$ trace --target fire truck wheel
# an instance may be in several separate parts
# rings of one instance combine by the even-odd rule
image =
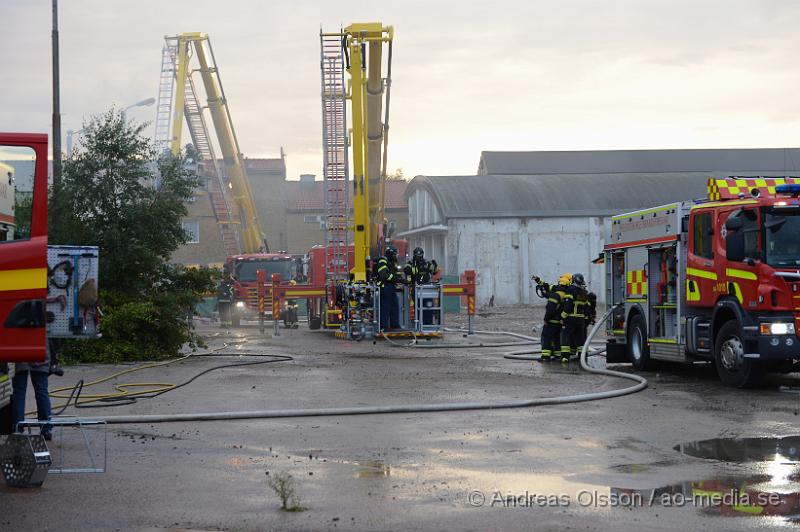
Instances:
[[[717,371],[721,381],[726,385],[739,388],[757,385],[764,376],[764,367],[751,359],[744,358],[745,351],[740,324],[736,320],[731,320],[722,325],[715,342],[715,360]]]
[[[628,356],[629,360],[635,369],[642,371],[650,369],[652,365],[652,361],[650,359],[649,346],[647,342],[646,325],[642,316],[636,313],[631,319],[627,337]]]

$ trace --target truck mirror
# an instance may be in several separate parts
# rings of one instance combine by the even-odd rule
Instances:
[[[772,233],[774,233],[781,227],[786,223],[787,219],[786,217],[778,216],[773,217],[764,224],[764,227]]]
[[[743,226],[743,221],[740,216],[733,215],[729,216],[725,223],[725,228],[729,231],[739,231]]]
[[[726,247],[726,256],[728,260],[740,262],[744,261],[745,257],[745,240],[743,231],[736,231],[734,232],[729,232],[725,239]],[[727,221],[726,224],[726,228],[731,229],[727,227]]]

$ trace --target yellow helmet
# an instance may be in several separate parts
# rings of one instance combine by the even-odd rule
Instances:
[[[571,284],[572,280],[572,274],[570,273],[564,273],[559,277],[558,282],[559,285],[567,286]]]

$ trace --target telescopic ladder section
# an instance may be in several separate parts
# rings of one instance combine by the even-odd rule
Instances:
[[[326,279],[329,283],[348,280],[348,248],[350,241],[351,223],[349,213],[348,190],[348,136],[346,116],[346,93],[342,42],[343,33],[320,33],[321,59],[321,90],[323,153],[323,181],[325,200],[325,213]]]
[[[182,91],[182,98],[176,98],[183,101],[183,114],[194,146],[198,154],[200,166],[198,172],[203,178],[207,178],[209,196],[225,254],[229,256],[241,253],[241,246],[238,227],[227,199],[224,183],[224,172],[215,153],[204,114],[205,107],[201,106],[197,88],[192,77],[192,70],[188,68],[188,64],[179,69],[179,46],[186,46],[183,56],[188,63],[190,56],[189,42],[180,42],[181,36],[166,37],[162,60],[162,76],[160,87],[156,126],[156,141],[159,152],[170,149],[172,134],[171,120],[175,99],[175,81],[177,80],[177,90]],[[167,74],[171,74],[171,84],[166,81]],[[163,92],[163,101],[170,105],[161,106]],[[216,72],[216,63],[212,67]],[[177,79],[183,75],[185,79]]]
[[[159,156],[169,149],[171,127],[171,119],[173,110],[174,92],[176,72],[175,64],[177,53],[177,42],[167,39],[162,50],[162,58],[156,112],[154,140],[156,150]]]
[[[237,226],[224,192],[224,182],[222,169],[209,138],[208,128],[203,113],[203,109],[198,102],[196,87],[191,75],[187,78],[184,106],[184,112],[192,141],[203,163],[203,174],[208,177],[208,190],[213,210],[226,256],[235,255],[241,252],[238,234],[236,230]]]

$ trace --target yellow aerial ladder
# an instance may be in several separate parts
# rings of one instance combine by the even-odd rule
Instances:
[[[227,254],[254,253],[266,251],[265,233],[261,227],[242,156],[239,147],[209,37],[199,31],[166,37],[162,57],[161,79],[155,128],[156,132],[156,146],[176,154],[180,153],[183,122],[187,122],[193,143],[208,170],[215,174],[209,185],[214,210]],[[210,112],[223,164],[221,169],[202,113],[205,108]],[[207,106],[202,106],[192,76],[193,72],[199,72],[206,94]],[[237,217],[228,204],[224,188],[223,172],[227,177],[238,212]],[[190,65],[192,57],[197,59],[198,67],[193,70]]]
[[[346,69],[350,76],[351,110],[352,115],[353,211],[354,252],[353,281],[366,282],[369,259],[376,260],[381,254],[379,237],[385,223],[384,212],[384,186],[386,174],[388,139],[388,119],[390,96],[393,28],[379,23],[356,23],[345,28],[343,46],[346,52]],[[386,79],[382,77],[384,44],[388,47]]]
[[[337,326],[336,336],[351,339],[405,337],[441,338],[444,330],[442,301],[445,294],[468,298],[468,316],[474,315],[475,271],[465,272],[463,284],[445,286],[435,280],[421,282],[412,278],[413,287],[408,283],[382,285],[371,276],[371,267],[383,253],[389,237],[385,229],[384,200],[387,163],[393,28],[376,22],[351,24],[337,33],[320,32],[323,136],[323,167],[326,198],[326,245],[313,247],[309,257],[314,296],[325,296],[324,302],[317,299],[309,309],[310,328]],[[343,191],[347,182],[346,99],[350,100],[352,162],[353,172],[352,222],[349,223],[347,198]],[[380,306],[390,286],[398,303],[398,323],[391,330],[381,330]],[[347,278],[340,265],[349,263],[349,235],[345,228],[353,231],[353,260]],[[342,62],[349,77],[347,89],[343,89]],[[320,262],[324,263],[324,272],[320,272]],[[386,76],[381,76],[385,62]]]
[[[340,37],[346,71],[349,76],[347,91],[350,100],[353,196],[352,204],[353,262],[348,281],[335,286],[337,311],[341,313],[341,330],[336,334],[351,339],[374,338],[379,334],[380,290],[371,277],[371,264],[382,255],[387,235],[385,231],[384,198],[388,145],[388,126],[391,80],[392,47],[394,34],[393,27],[374,22],[350,24],[338,34],[321,34],[323,66],[323,137],[326,150],[331,144],[331,133],[336,149],[335,128],[327,131],[333,123],[338,123],[344,106],[338,107],[334,73],[327,71],[335,69],[335,56],[326,45],[326,39]],[[409,316],[410,292],[408,286],[395,294],[401,302],[401,325],[407,333],[413,334]],[[327,170],[339,168],[329,161],[331,154],[328,149],[325,153],[326,177],[330,188],[338,184],[327,177]],[[341,206],[328,200],[328,211],[338,212]],[[330,246],[332,229],[328,228],[325,243]],[[326,70],[325,58],[334,58],[330,69]],[[342,238],[337,236],[333,239],[337,245]],[[386,77],[382,75],[386,64]],[[328,248],[326,258],[332,253]],[[328,216],[335,221],[337,216]]]

